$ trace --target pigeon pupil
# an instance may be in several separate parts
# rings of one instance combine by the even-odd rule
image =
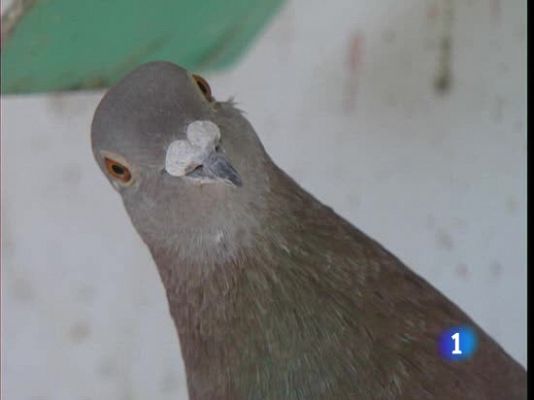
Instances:
[[[212,101],[213,99],[211,95],[211,89],[209,85],[205,79],[198,75],[193,75],[194,78],[199,88],[204,95],[208,101]]]
[[[115,164],[112,167],[113,172],[117,174],[118,175],[123,175],[125,171],[123,167],[119,165]]]
[[[129,182],[131,179],[131,175],[129,169],[125,166],[120,163],[105,157],[105,165],[108,172],[114,177],[120,180],[125,183]]]

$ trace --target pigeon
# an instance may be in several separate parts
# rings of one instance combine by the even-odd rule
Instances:
[[[137,67],[106,92],[95,112],[91,127],[92,150],[99,167],[120,196],[133,225],[148,248],[160,274],[178,336],[185,367],[190,400],[393,400],[507,400],[526,399],[526,370],[510,356],[462,310],[378,243],[304,190],[271,160],[254,129],[232,101],[216,101],[206,80],[168,61],[154,61]],[[465,325],[476,335],[476,349],[469,358],[451,359],[439,352],[443,331]]]

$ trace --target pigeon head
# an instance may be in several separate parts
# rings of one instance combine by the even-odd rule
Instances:
[[[199,76],[169,62],[152,62],[138,67],[108,91],[97,107],[91,127],[92,149],[98,165],[112,185],[120,194],[135,226],[147,244],[169,243],[176,247],[176,241],[203,240],[198,238],[218,241],[245,228],[249,208],[257,208],[261,202],[261,193],[266,190],[268,157],[250,124],[231,103],[215,101],[207,82]]]

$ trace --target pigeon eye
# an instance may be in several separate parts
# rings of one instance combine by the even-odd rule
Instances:
[[[123,183],[129,183],[132,177],[131,173],[128,167],[116,161],[109,158],[105,157],[105,165],[108,172],[111,176],[117,180],[121,181]]]
[[[211,89],[208,83],[205,79],[198,75],[193,74],[193,78],[195,81],[200,90],[208,101],[210,101],[210,102],[214,100],[211,93]]]

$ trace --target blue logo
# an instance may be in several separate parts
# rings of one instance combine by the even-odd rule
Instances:
[[[459,326],[448,329],[441,334],[439,341],[439,349],[441,354],[445,359],[453,361],[461,361],[469,359],[474,353],[477,347],[477,339],[475,331],[471,327],[465,326]]]

